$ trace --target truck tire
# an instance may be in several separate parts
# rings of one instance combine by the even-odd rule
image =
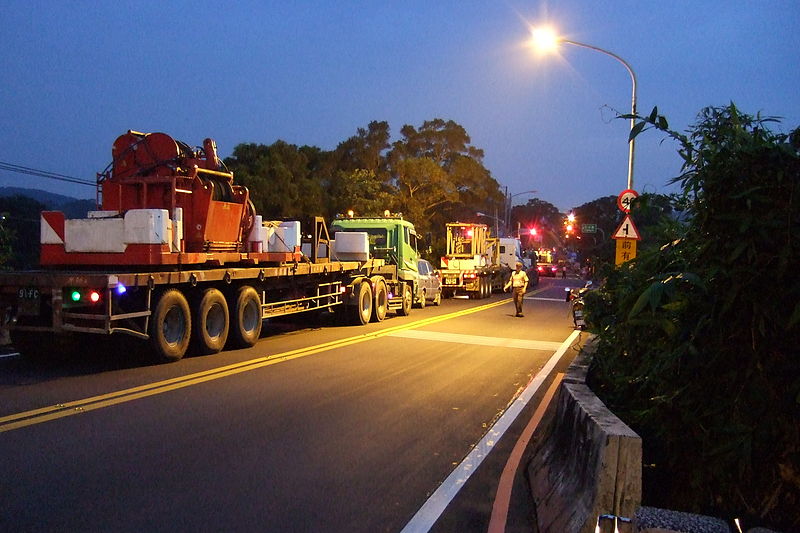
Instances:
[[[223,294],[217,288],[208,288],[203,291],[198,299],[194,302],[192,320],[193,327],[192,336],[192,351],[200,355],[208,355],[220,352],[224,348],[229,332],[229,312],[227,303]]]
[[[413,303],[413,294],[411,286],[407,283],[402,283],[402,303],[401,307],[397,311],[399,315],[404,316],[408,316],[411,312],[412,307]]]
[[[251,286],[247,285],[239,288],[235,295],[235,299],[229,307],[232,309],[231,322],[228,343],[229,347],[234,349],[245,348],[255,345],[260,336],[262,325],[261,301],[258,292]]]
[[[373,301],[374,299],[371,321],[379,322],[385,319],[388,309],[388,290],[385,282],[382,277],[373,278],[372,284],[374,288]]]
[[[191,316],[188,302],[182,292],[176,289],[169,289],[159,297],[151,317],[149,329],[151,344],[158,358],[165,362],[172,362],[181,359],[187,350],[191,336]]]
[[[350,306],[351,316],[352,322],[356,325],[364,325],[368,324],[372,316],[373,306],[372,290],[369,281],[363,281],[354,288],[354,304]]]

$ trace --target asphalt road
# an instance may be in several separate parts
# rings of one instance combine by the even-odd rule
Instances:
[[[578,280],[544,279],[525,301],[525,318],[515,318],[512,300],[505,294],[478,301],[457,299],[363,327],[338,327],[324,317],[293,323],[268,323],[264,337],[253,348],[185,359],[170,365],[147,365],[130,354],[97,342],[88,345],[84,359],[35,366],[15,356],[0,359],[0,531],[402,531],[429,530],[417,512],[437,493],[489,431],[573,331],[562,286],[579,284]],[[542,393],[538,392],[502,437],[488,445],[490,453],[434,518],[427,517],[434,531],[485,531],[500,472],[520,430]],[[509,529],[526,526],[532,514],[515,488],[515,515],[509,518]],[[552,372],[565,368],[575,353],[570,347]]]

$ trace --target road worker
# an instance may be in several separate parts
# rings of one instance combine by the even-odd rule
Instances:
[[[511,273],[511,275],[504,287],[504,291],[512,290],[514,303],[516,307],[516,317],[522,317],[524,316],[522,312],[524,295],[527,290],[528,282],[529,282],[527,274],[522,269],[523,265],[521,262],[517,262],[515,271]]]

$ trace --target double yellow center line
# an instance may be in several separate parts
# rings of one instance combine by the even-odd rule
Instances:
[[[411,329],[482,311],[508,303],[510,299],[505,298],[499,301],[472,308],[383,329],[378,331],[258,358],[222,367],[100,395],[0,417],[0,433],[107,407],[230,376],[326,351],[351,345],[388,335],[400,330]]]

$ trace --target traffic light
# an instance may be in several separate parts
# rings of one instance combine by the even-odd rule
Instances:
[[[565,239],[569,239],[575,235],[575,231],[576,225],[575,223],[576,219],[574,213],[570,212],[564,221],[564,233]]]

